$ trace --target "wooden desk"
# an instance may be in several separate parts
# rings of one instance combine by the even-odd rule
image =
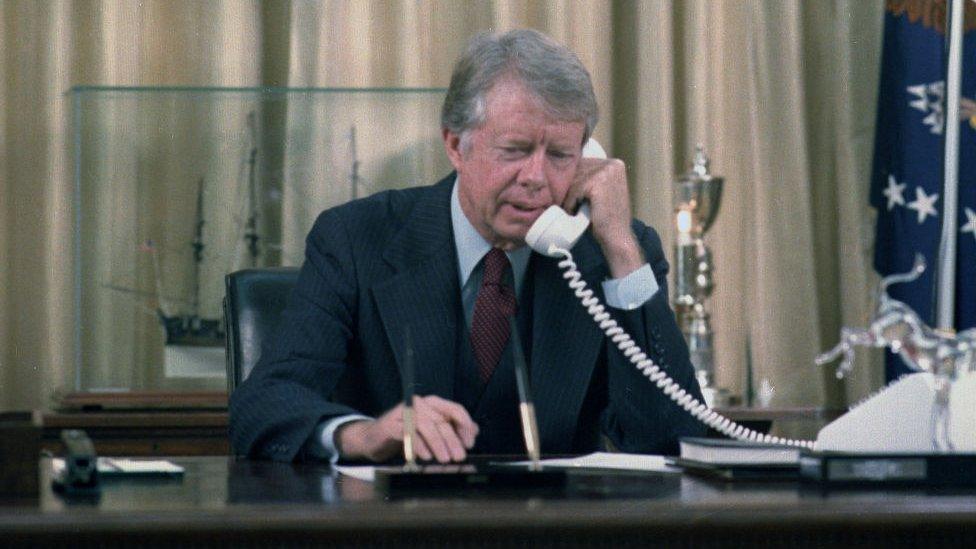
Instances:
[[[43,481],[40,503],[0,506],[0,538],[6,546],[70,545],[75,546],[266,546],[311,545],[396,547],[409,545],[574,546],[597,545],[604,547],[687,546],[877,546],[894,547],[947,545],[970,546],[976,543],[976,490],[929,494],[922,490],[854,491],[823,492],[816,488],[791,482],[767,484],[719,484],[678,474],[572,474],[565,493],[484,494],[470,491],[448,495],[386,499],[369,483],[334,474],[328,466],[253,462],[217,457],[176,458],[188,471],[181,481],[106,481],[100,501],[68,503],[49,491],[49,462],[42,463]]]
[[[739,406],[727,407],[714,408],[717,412],[738,422],[753,421],[786,422],[797,421],[814,422],[823,425],[832,421],[844,413],[843,409],[831,409],[819,407],[789,407],[767,408]]]
[[[808,433],[816,433],[821,428],[844,413],[844,410],[830,409],[819,407],[788,407],[768,408],[736,406],[732,407],[723,407],[714,409],[719,413],[748,428],[764,433],[769,433],[774,423],[781,427],[785,424],[799,424],[805,426]],[[711,435],[723,437],[713,430]]]

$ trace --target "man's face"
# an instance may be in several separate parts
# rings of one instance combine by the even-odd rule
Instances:
[[[548,206],[562,203],[573,181],[580,156],[585,126],[584,121],[570,122],[557,120],[547,114],[541,101],[516,80],[504,77],[490,89],[486,97],[486,115],[484,124],[468,132],[467,147],[462,147],[460,136],[448,130],[443,131],[447,153],[458,174],[459,197],[462,210],[477,231],[492,245],[507,250],[522,246],[528,229]]]

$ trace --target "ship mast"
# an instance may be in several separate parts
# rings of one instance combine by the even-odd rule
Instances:
[[[354,124],[350,130],[350,149],[352,160],[350,177],[351,197],[354,200],[358,198],[359,174],[359,167],[360,163],[357,154],[356,127]]]
[[[251,147],[248,158],[248,174],[247,178],[249,202],[249,212],[244,237],[250,257],[251,266],[256,268],[259,254],[258,242],[260,238],[257,231],[257,219],[258,215],[256,179],[257,138],[255,114],[252,110],[248,115],[247,122],[251,140]]]
[[[193,297],[191,315],[195,317],[199,316],[200,308],[200,296],[201,286],[200,282],[201,274],[201,266],[203,258],[203,251],[205,247],[203,240],[203,228],[205,224],[204,213],[204,185],[205,179],[201,177],[198,182],[194,240],[192,244],[194,262],[193,281],[194,292]]]

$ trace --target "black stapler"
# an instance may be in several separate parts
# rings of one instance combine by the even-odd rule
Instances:
[[[85,432],[81,430],[62,430],[61,439],[65,449],[64,466],[60,473],[56,475],[52,482],[54,490],[68,496],[91,496],[100,494],[97,464],[97,457],[93,444]]]

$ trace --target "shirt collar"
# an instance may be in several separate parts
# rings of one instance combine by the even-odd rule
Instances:
[[[459,268],[460,286],[464,287],[475,268],[487,252],[491,249],[491,245],[480,235],[468,219],[461,208],[459,197],[458,180],[456,176],[451,197],[451,217],[456,247]],[[512,265],[516,294],[519,295],[522,284],[531,254],[531,248],[524,245],[516,249],[505,252]]]

